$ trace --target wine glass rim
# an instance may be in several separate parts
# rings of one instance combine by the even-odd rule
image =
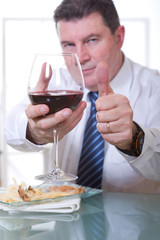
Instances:
[[[62,56],[60,55],[65,56],[69,56],[73,55],[77,56],[77,53],[69,52],[55,52],[51,53],[36,53],[35,56],[41,56],[39,55],[44,56],[46,55],[47,56],[57,55]]]

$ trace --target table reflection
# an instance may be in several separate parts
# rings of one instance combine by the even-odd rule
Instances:
[[[149,195],[151,194],[126,194],[114,193],[104,194],[104,201],[105,215],[108,221],[107,240],[113,239],[124,240],[156,240],[160,239],[160,196],[155,194]]]
[[[24,239],[29,240],[41,240],[47,239],[62,240],[66,239],[71,240],[130,240],[160,240],[160,196],[155,194],[132,194],[110,193],[102,193],[88,198],[82,199],[80,211],[68,214],[38,213],[16,213],[10,214],[1,210],[0,213],[0,240],[22,240]]]

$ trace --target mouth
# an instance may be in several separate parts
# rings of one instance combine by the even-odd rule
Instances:
[[[87,75],[93,73],[95,71],[95,67],[89,67],[87,68],[82,68],[83,75]]]

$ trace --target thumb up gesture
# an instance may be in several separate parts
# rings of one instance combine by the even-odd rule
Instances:
[[[103,138],[108,142],[113,145],[123,150],[130,150],[132,141],[132,137],[135,130],[135,126],[133,122],[133,112],[128,99],[124,96],[119,94],[115,94],[113,90],[110,85],[109,75],[109,71],[108,67],[105,62],[100,62],[97,67],[96,72],[96,78],[98,86],[99,92],[99,97],[96,102],[97,117],[97,130],[101,133]]]

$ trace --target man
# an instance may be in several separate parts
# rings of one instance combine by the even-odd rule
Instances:
[[[66,171],[73,174],[78,174],[78,166],[81,153],[85,127],[90,111],[90,103],[88,95],[88,91],[99,92],[99,97],[96,102],[97,117],[97,129],[102,135],[105,142],[102,183],[102,189],[109,191],[132,192],[143,193],[160,192],[160,108],[156,106],[160,99],[160,76],[158,72],[150,70],[133,62],[126,57],[121,50],[124,39],[125,31],[124,26],[120,26],[118,14],[111,0],[64,0],[56,10],[54,15],[57,31],[61,46],[63,51],[68,52],[76,52],[79,58],[83,73],[86,87],[86,91],[83,100],[77,109],[73,112],[69,109],[64,109],[52,115],[45,117],[44,116],[49,110],[46,105],[40,105],[34,106],[29,103],[24,114],[24,109],[27,103],[18,106],[9,114],[6,122],[5,133],[8,144],[17,149],[25,151],[36,151],[44,148],[47,143],[53,142],[52,132],[53,128],[58,127],[59,131],[59,158],[61,162],[61,167]],[[10,125],[9,120],[10,118],[14,124]],[[22,130],[22,125],[26,128]]]

